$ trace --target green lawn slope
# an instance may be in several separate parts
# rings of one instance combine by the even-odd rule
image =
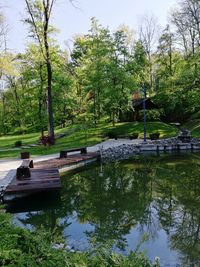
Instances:
[[[191,120],[186,123],[182,126],[182,128],[186,128],[186,129],[190,130],[193,137],[200,137],[200,119],[194,119],[196,120]]]
[[[59,152],[61,149],[68,148],[83,146],[89,146],[94,145],[106,139],[107,133],[112,132],[120,136],[128,136],[135,132],[139,133],[139,138],[143,137],[143,122],[129,122],[125,123],[118,123],[114,126],[108,123],[102,123],[95,127],[88,125],[78,124],[80,125],[70,125],[65,128],[55,130],[56,135],[64,133],[67,135],[63,137],[56,140],[56,145],[49,147],[45,147],[41,145],[37,147],[26,148],[18,149],[15,148],[15,141],[22,141],[22,146],[39,143],[38,142],[41,133],[36,133],[21,135],[10,136],[6,136],[0,137],[0,158],[13,158],[18,157],[21,151],[27,150],[33,155],[43,155],[55,153]],[[163,138],[175,136],[177,133],[176,127],[160,122],[147,122],[147,139],[150,133],[156,132],[160,132],[160,138]]]

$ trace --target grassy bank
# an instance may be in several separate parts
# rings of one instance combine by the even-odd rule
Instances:
[[[133,123],[118,123],[114,126],[108,123],[102,123],[95,127],[93,127],[90,125],[69,125],[68,127],[60,129],[56,129],[55,133],[58,134],[56,135],[65,133],[65,136],[57,140],[55,145],[51,147],[46,147],[42,146],[20,149],[14,149],[14,145],[16,141],[22,141],[23,146],[25,145],[35,144],[38,142],[40,135],[39,133],[35,133],[15,136],[8,136],[0,137],[0,150],[13,149],[15,150],[7,151],[0,151],[0,158],[8,158],[19,157],[20,152],[23,150],[27,150],[33,155],[43,155],[55,153],[59,152],[62,148],[68,148],[84,146],[89,146],[94,145],[98,143],[107,138],[107,134],[111,132],[120,136],[128,136],[136,132],[139,134],[139,138],[143,138],[143,123],[139,122]],[[171,137],[177,135],[177,129],[170,125],[160,122],[147,122],[147,139],[150,133],[156,132],[160,132],[160,138]]]
[[[200,119],[194,119],[196,120],[192,120],[183,125],[182,129],[183,128],[187,128],[186,129],[190,130],[193,137],[200,137]]]

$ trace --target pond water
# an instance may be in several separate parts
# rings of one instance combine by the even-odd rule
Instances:
[[[105,164],[102,173],[99,165],[93,165],[75,172],[68,173],[62,176],[62,189],[60,197],[51,196],[45,201],[43,197],[34,201],[30,199],[20,204],[10,207],[14,213],[14,222],[23,227],[34,229],[44,228],[52,233],[52,237],[58,242],[64,238],[65,242],[76,250],[86,250],[91,247],[103,245],[110,246],[119,253],[127,254],[138,247],[140,251],[145,251],[149,259],[153,261],[156,256],[160,257],[161,266],[200,266],[200,154],[165,154],[158,156],[139,156],[125,161]],[[34,206],[31,211],[31,202]],[[39,207],[43,210],[36,211]]]

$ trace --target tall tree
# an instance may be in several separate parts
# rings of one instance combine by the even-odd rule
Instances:
[[[183,0],[179,2],[179,8],[172,11],[171,16],[171,22],[175,25],[176,29],[177,36],[183,45],[186,56],[190,55],[190,54],[194,55],[196,51],[196,50],[200,45],[200,2],[197,0]]]
[[[30,18],[25,20],[31,27],[31,32],[33,32],[35,37],[39,43],[41,52],[44,58],[46,64],[47,74],[47,101],[48,121],[48,133],[52,140],[52,143],[54,143],[54,119],[53,115],[52,92],[52,67],[50,50],[49,43],[49,36],[52,29],[50,26],[50,20],[53,8],[56,0],[25,0],[26,5],[28,14]]]
[[[2,51],[6,52],[7,50],[7,40],[8,28],[8,24],[6,23],[6,19],[3,13],[1,11],[0,14],[0,49],[1,53]]]
[[[183,0],[179,2],[177,8],[172,11],[171,16],[171,21],[175,27],[175,35],[176,41],[178,45],[176,45],[181,52],[184,56],[184,65],[182,65],[181,79],[179,79],[179,83],[184,89],[186,94],[186,98],[190,103],[190,107],[187,109],[191,112],[197,112],[200,108],[198,99],[200,86],[200,39],[200,1],[196,0]]]
[[[143,19],[140,28],[140,40],[142,43],[144,48],[147,55],[148,63],[149,75],[149,79],[148,84],[149,82],[149,87],[152,88],[153,84],[153,54],[155,51],[156,46],[158,39],[157,40],[159,29],[159,27],[157,21],[155,17],[146,15]]]

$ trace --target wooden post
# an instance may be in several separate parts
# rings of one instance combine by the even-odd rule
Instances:
[[[21,180],[26,179],[31,177],[31,173],[30,168],[31,168],[35,167],[33,165],[33,160],[25,159],[20,166],[20,167],[17,168],[16,174],[16,178],[19,180]]]

